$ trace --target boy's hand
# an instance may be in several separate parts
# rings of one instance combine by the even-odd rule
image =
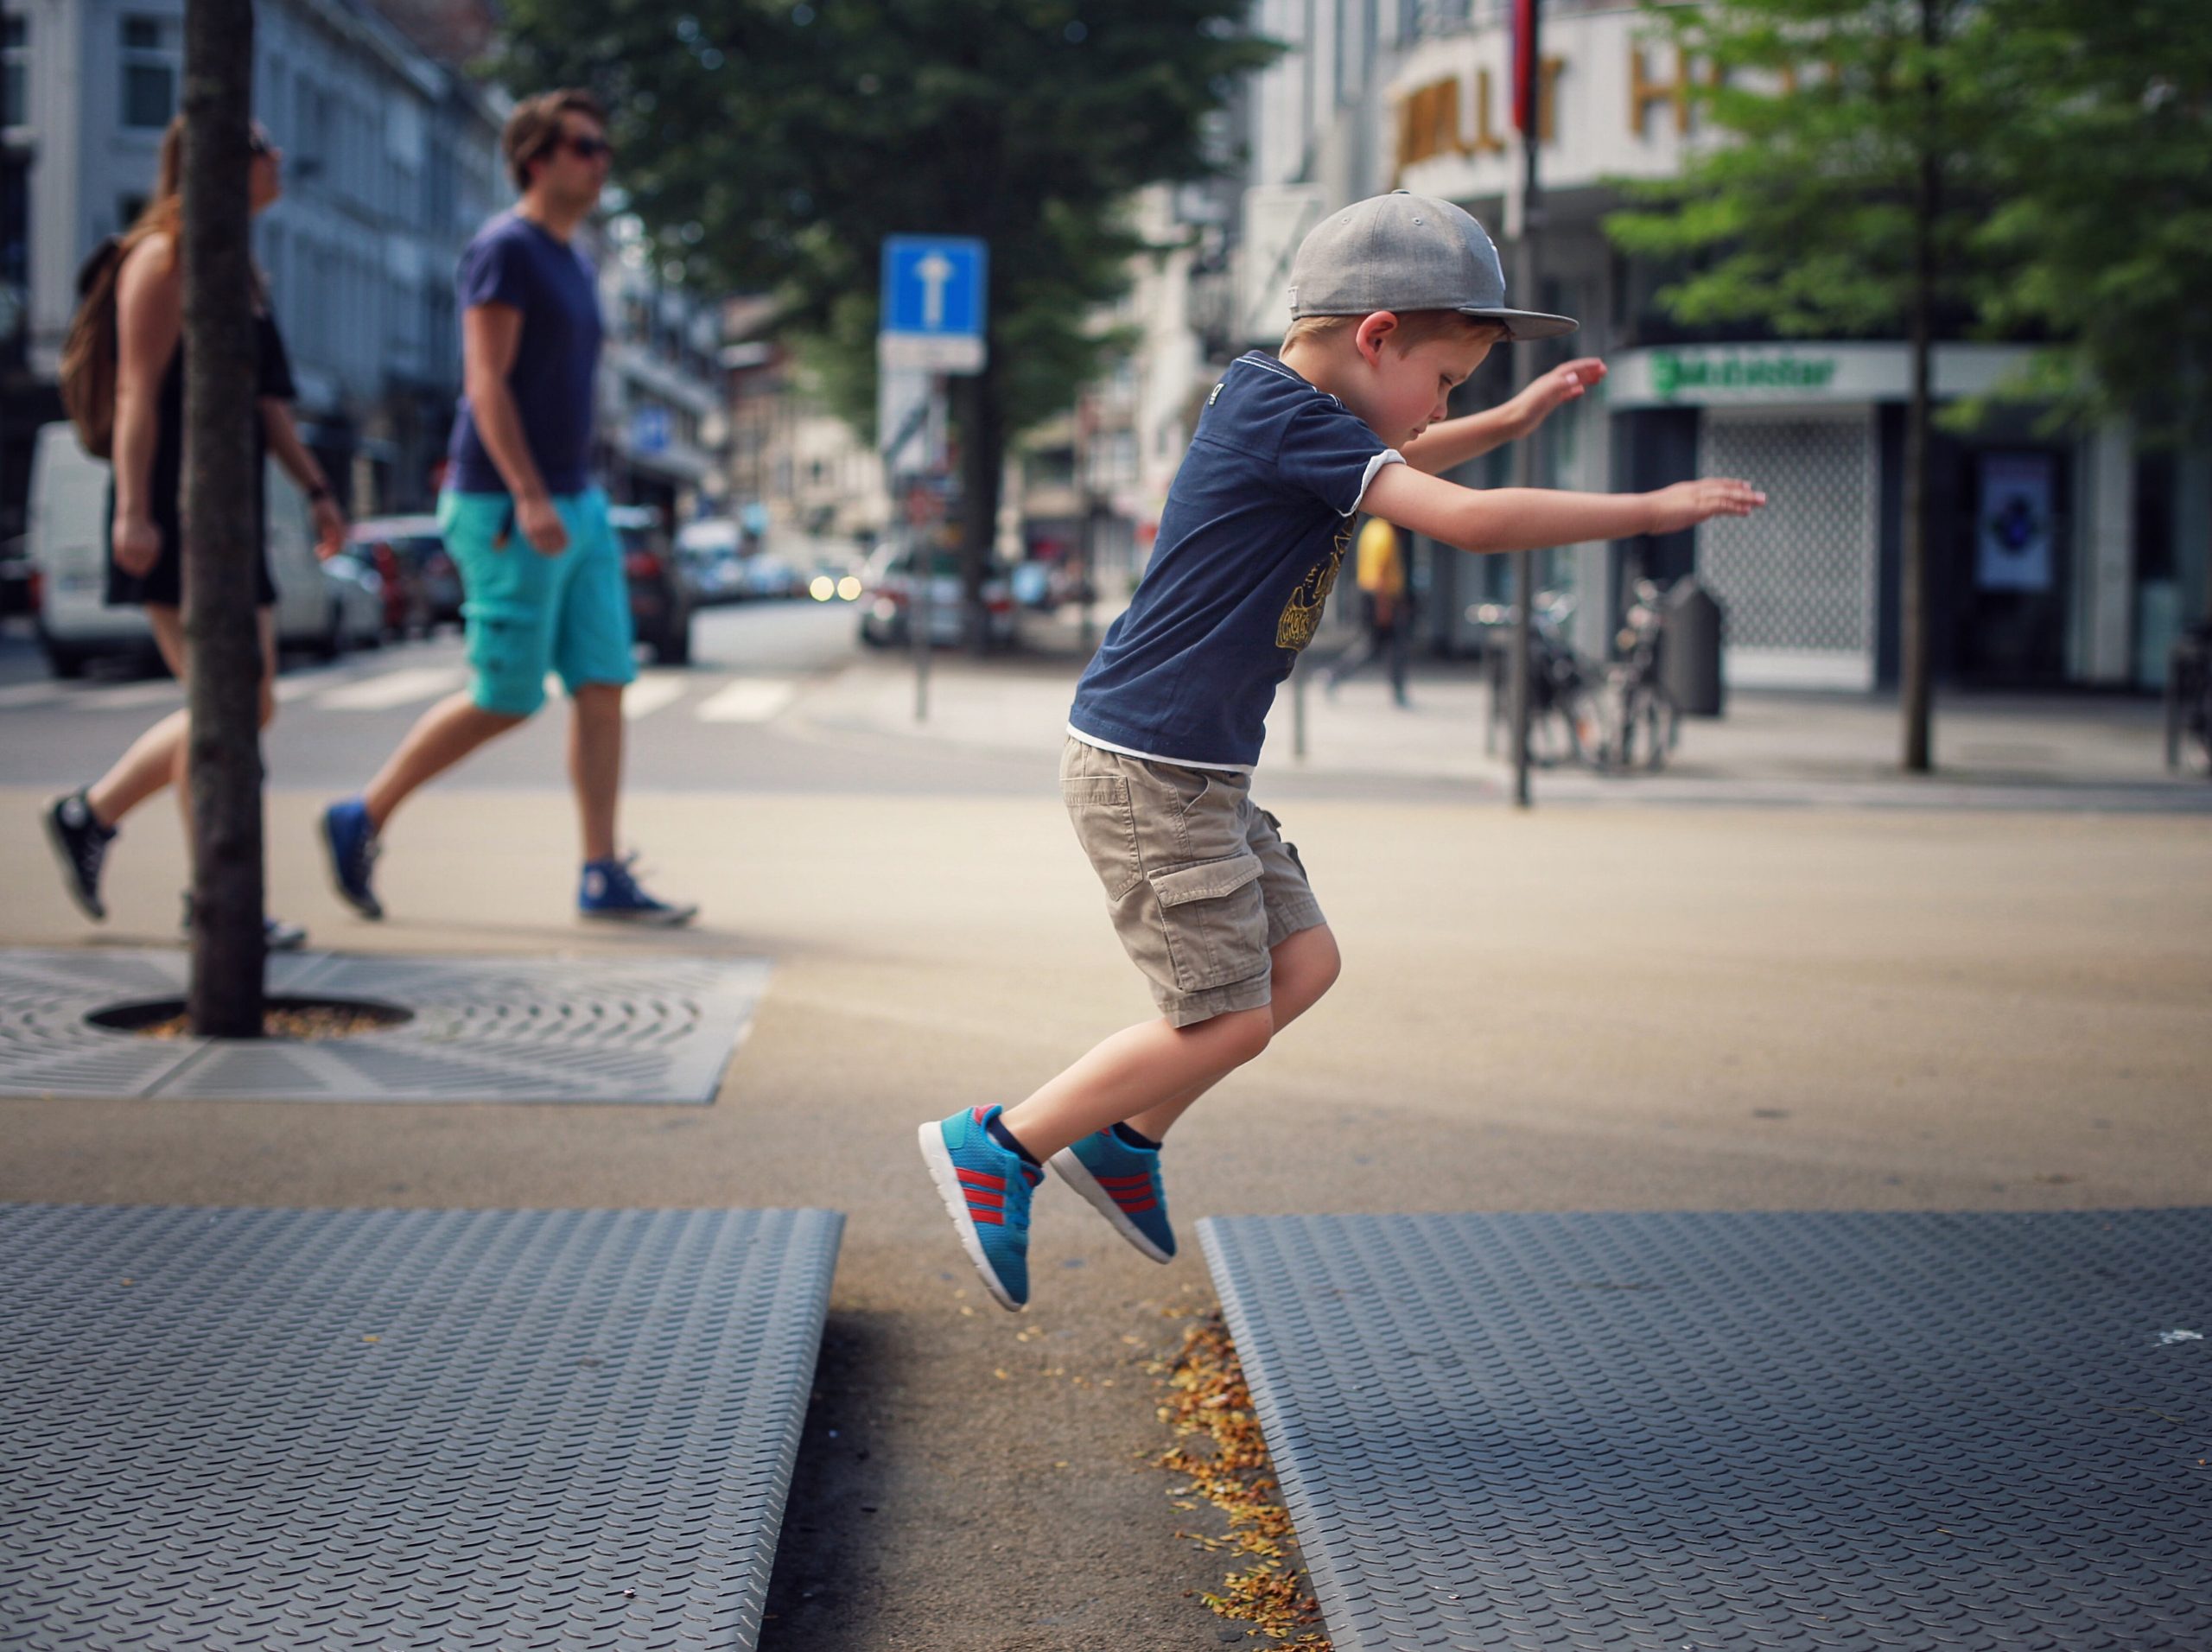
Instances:
[[[1650,507],[1649,533],[1659,534],[1678,531],[1719,515],[1745,516],[1766,502],[1766,494],[1741,480],[1709,478],[1681,483],[1644,495]]]
[[[1564,363],[1532,381],[1515,399],[1523,432],[1531,431],[1558,408],[1581,397],[1605,377],[1608,369],[1598,358],[1581,358]]]

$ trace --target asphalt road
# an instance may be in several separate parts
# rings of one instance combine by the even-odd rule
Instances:
[[[626,698],[632,734],[626,748],[626,783],[633,791],[1032,791],[1052,782],[1057,753],[1033,759],[981,753],[912,750],[897,743],[823,741],[798,730],[804,702],[862,656],[851,605],[804,600],[703,610],[695,620],[694,664],[679,669],[645,665]],[[467,681],[461,639],[448,630],[435,637],[359,652],[330,664],[288,657],[279,675],[279,715],[264,740],[270,788],[339,795],[362,784],[427,706]],[[0,634],[0,784],[62,788],[88,782],[145,727],[181,702],[181,689],[166,676],[106,668],[74,683],[52,681],[28,632]],[[480,751],[450,781],[479,790],[563,786],[567,721],[557,693],[533,721]]]

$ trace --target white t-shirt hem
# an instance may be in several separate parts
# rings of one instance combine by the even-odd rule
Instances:
[[[1147,752],[1111,742],[1089,734],[1077,728],[1071,721],[1065,730],[1068,736],[1095,748],[1145,760],[1186,768],[1249,774],[1255,772],[1255,765],[1247,765],[1201,762],[1183,758]]]
[[[1395,449],[1387,448],[1371,457],[1364,469],[1358,492],[1351,509],[1342,514],[1347,517],[1357,514],[1365,494],[1382,468],[1389,464],[1403,464],[1407,462],[1402,454]]]

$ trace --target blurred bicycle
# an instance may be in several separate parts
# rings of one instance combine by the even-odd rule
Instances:
[[[1616,658],[1602,664],[1579,653],[1568,639],[1567,624],[1576,606],[1573,596],[1559,592],[1538,593],[1530,631],[1530,762],[1540,767],[1580,762],[1600,772],[1624,773],[1640,766],[1654,772],[1662,768],[1679,740],[1680,709],[1660,680],[1657,666],[1664,590],[1650,580],[1640,580],[1615,642]],[[1469,620],[1484,628],[1492,692],[1484,750],[1495,753],[1501,730],[1510,730],[1511,632],[1518,611],[1513,604],[1483,603],[1468,609]]]
[[[2202,622],[2189,628],[2173,645],[2170,656],[2165,698],[2165,760],[2170,772],[2181,769],[2184,739],[2193,740],[2202,769],[2212,777],[2212,622]]]

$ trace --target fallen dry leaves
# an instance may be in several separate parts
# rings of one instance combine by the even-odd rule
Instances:
[[[1178,1534],[1211,1552],[1226,1553],[1248,1563],[1227,1574],[1219,1592],[1201,1597],[1217,1616],[1254,1625],[1249,1633],[1308,1652],[1327,1652],[1331,1642],[1319,1632],[1319,1610],[1297,1561],[1290,1518],[1283,1507],[1235,1347],[1218,1310],[1186,1325],[1179,1355],[1147,1366],[1164,1389],[1157,1416],[1172,1430],[1177,1442],[1154,1460],[1184,1481],[1168,1493],[1177,1509],[1193,1509],[1192,1496],[1211,1503],[1227,1517],[1228,1532],[1218,1537],[1185,1530]]]

